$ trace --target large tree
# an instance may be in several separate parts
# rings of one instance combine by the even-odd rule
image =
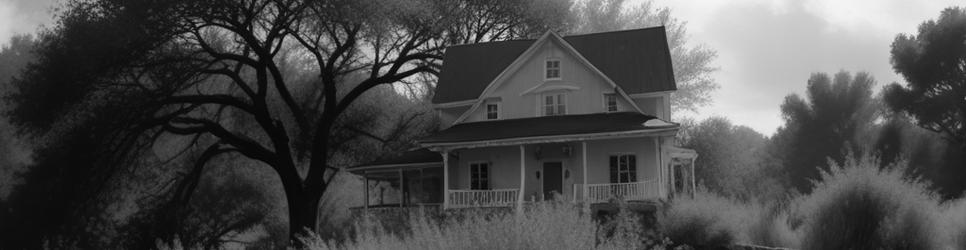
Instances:
[[[407,82],[418,76],[436,75],[446,45],[528,37],[562,26],[569,3],[560,1],[515,2],[459,1],[337,1],[259,0],[166,1],[70,1],[60,14],[58,23],[44,35],[37,62],[15,81],[13,120],[28,135],[39,138],[72,133],[67,145],[92,149],[86,159],[55,159],[90,162],[83,168],[71,168],[81,178],[63,187],[65,192],[98,191],[114,173],[163,138],[183,136],[202,149],[189,173],[201,172],[207,162],[225,154],[256,160],[277,174],[286,195],[290,238],[306,229],[315,231],[320,200],[340,167],[332,155],[343,146],[334,132],[359,97],[379,86]],[[179,177],[178,187],[195,188],[191,182]],[[309,77],[291,77],[290,70],[309,72]],[[68,162],[53,162],[54,166],[70,167]],[[252,126],[233,126],[240,119]],[[289,65],[293,61],[305,63]]]
[[[849,153],[858,155],[864,153],[862,143],[856,140],[860,131],[870,124],[875,116],[871,105],[872,95],[872,87],[875,83],[874,79],[866,73],[853,74],[846,72],[840,72],[831,77],[824,73],[815,73],[807,81],[807,100],[796,94],[788,95],[781,107],[782,116],[785,122],[772,138],[771,154],[779,158],[791,180],[791,185],[801,191],[805,192],[811,189],[811,180],[818,179],[820,170],[827,167],[829,160],[841,163]]]
[[[948,140],[962,147],[962,155],[966,155],[966,9],[955,7],[943,10],[937,20],[929,20],[919,26],[918,35],[899,34],[892,44],[891,59],[894,70],[903,76],[907,83],[906,87],[894,82],[885,89],[885,100],[890,107],[899,112],[903,112],[913,117],[918,125],[924,128],[941,134]]]
[[[584,0],[576,2],[572,9],[573,21],[570,32],[577,34],[643,28],[658,26],[665,26],[669,48],[670,48],[675,79],[678,84],[678,90],[672,94],[672,109],[677,113],[684,111],[696,112],[700,108],[708,105],[712,102],[711,93],[719,88],[719,84],[712,78],[712,74],[719,69],[711,64],[717,56],[717,51],[704,46],[688,44],[687,23],[671,16],[671,9],[665,8],[655,8],[652,0],[635,3],[627,3],[623,0]]]

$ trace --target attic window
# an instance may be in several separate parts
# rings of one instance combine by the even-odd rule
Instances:
[[[486,104],[486,110],[485,117],[486,115],[486,120],[495,120],[499,119],[499,103],[497,102],[493,102],[495,103],[490,103]]]
[[[606,94],[604,94],[604,105],[606,112],[614,112],[618,111],[616,94],[610,93]]]
[[[545,79],[549,80],[554,79],[560,79],[560,60],[558,59],[547,59],[545,65]]]

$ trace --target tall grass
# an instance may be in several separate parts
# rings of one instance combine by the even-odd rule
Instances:
[[[354,227],[355,235],[341,242],[324,240],[317,236],[309,236],[303,239],[310,249],[320,250],[337,249],[541,249],[554,250],[577,249],[629,249],[642,248],[645,241],[640,237],[645,234],[639,224],[618,224],[613,229],[617,229],[606,236],[600,233],[602,227],[588,215],[581,212],[579,207],[569,203],[545,202],[536,204],[520,214],[510,213],[483,213],[471,212],[438,221],[429,216],[421,215],[412,216],[409,221],[408,230],[388,230],[376,220],[364,219]],[[636,218],[625,218],[620,221],[638,223]]]

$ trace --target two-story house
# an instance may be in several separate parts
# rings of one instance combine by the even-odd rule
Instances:
[[[375,200],[395,206],[438,204],[444,208],[514,206],[543,199],[564,199],[590,203],[608,202],[613,200],[642,201],[665,199],[678,192],[690,192],[694,190],[693,161],[697,155],[693,150],[678,148],[670,145],[680,125],[671,122],[670,95],[676,88],[664,27],[651,28],[561,37],[552,31],[534,40],[521,40],[459,45],[447,48],[433,101],[442,124],[439,132],[418,141],[420,149],[348,169],[366,179],[366,208]],[[386,198],[384,190],[374,193],[370,180],[389,184],[397,191]]]

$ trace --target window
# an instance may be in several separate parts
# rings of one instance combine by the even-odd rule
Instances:
[[[604,103],[605,111],[608,112],[614,112],[618,111],[617,104],[617,99],[616,94],[611,93],[609,94],[604,94]]]
[[[560,61],[557,59],[548,59],[546,60],[545,69],[545,79],[560,79],[560,69],[561,71],[560,65]]]
[[[636,170],[636,156],[631,154],[621,154],[619,155],[611,155],[609,159],[610,173],[610,179],[611,183],[628,183],[637,181]]]
[[[494,120],[499,119],[499,104],[497,103],[490,103],[486,105],[486,115],[485,113],[486,120]]]
[[[543,96],[543,104],[542,102],[543,110],[543,116],[566,115],[566,95],[563,93],[557,93],[555,94],[548,94]]]
[[[482,162],[480,163],[470,163],[470,172],[471,190],[486,190],[490,189],[489,184],[489,163]]]

